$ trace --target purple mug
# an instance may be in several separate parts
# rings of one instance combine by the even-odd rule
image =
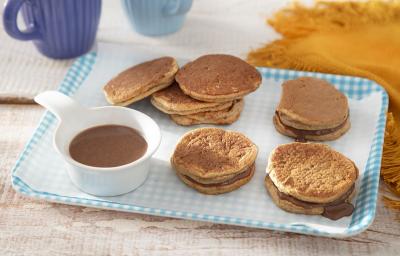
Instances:
[[[74,58],[88,52],[92,47],[95,40],[97,30],[101,11],[101,0],[7,0],[3,14],[3,21],[6,32],[12,37],[21,40],[32,40],[39,51],[44,55],[51,58],[60,59]],[[22,32],[18,27],[17,22],[17,16],[20,9],[27,28]]]

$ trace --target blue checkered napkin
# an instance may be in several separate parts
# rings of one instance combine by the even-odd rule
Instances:
[[[335,85],[351,99],[360,100],[368,100],[370,95],[379,96],[381,104],[376,126],[368,156],[365,155],[366,163],[358,185],[355,211],[348,223],[343,227],[331,223],[313,216],[306,216],[311,221],[285,222],[294,216],[303,221],[304,216],[289,214],[279,210],[271,212],[261,211],[256,208],[264,202],[255,197],[240,197],[244,193],[258,195],[265,195],[266,193],[262,186],[257,187],[257,182],[263,179],[264,172],[257,172],[251,182],[238,191],[216,197],[206,197],[187,188],[178,181],[174,175],[170,175],[168,168],[163,161],[156,162],[145,185],[134,192],[120,197],[110,198],[100,198],[87,195],[72,187],[65,173],[63,164],[57,155],[52,153],[51,140],[56,121],[53,115],[46,113],[42,119],[37,129],[25,148],[12,171],[12,180],[14,188],[18,191],[29,196],[57,202],[165,216],[278,230],[324,236],[348,236],[356,234],[367,228],[374,218],[378,188],[380,163],[381,159],[384,129],[388,99],[386,92],[377,84],[365,79],[333,75],[264,68],[259,68],[267,84],[274,81],[278,83],[301,76],[312,76],[326,79]],[[68,95],[74,95],[84,82],[90,73],[96,61],[96,53],[91,53],[78,59],[70,69],[60,87],[60,91]],[[171,121],[158,112],[150,112],[151,116],[157,119],[163,129],[163,135],[164,145],[174,145],[178,137],[177,133],[185,132],[184,128],[173,126],[163,125]],[[256,108],[257,104],[261,104],[265,99],[255,94],[250,96],[251,102],[245,106],[246,118],[253,120],[257,118],[260,110]],[[240,121],[230,127],[240,130],[252,136],[248,131],[249,127],[242,128]],[[147,107],[145,103],[137,105],[137,109],[149,114]],[[257,164],[257,170],[265,169],[265,159],[261,159]],[[266,221],[262,219],[266,213],[274,216],[274,220]],[[259,158],[265,157],[269,152],[261,147]],[[32,168],[38,173],[54,174],[32,177]],[[262,127],[251,127],[253,133],[257,133]],[[51,155],[48,159],[40,160],[40,156]],[[156,154],[156,158],[165,160],[165,156]],[[177,194],[185,194],[181,197],[173,197]],[[38,183],[42,185],[41,189],[37,189]],[[155,201],[160,203],[156,205],[151,204]],[[172,188],[166,185],[173,184]],[[268,94],[262,95],[268,98]],[[240,209],[239,205],[245,206]]]

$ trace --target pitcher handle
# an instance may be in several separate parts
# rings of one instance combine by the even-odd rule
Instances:
[[[68,121],[74,120],[77,113],[81,113],[87,111],[87,109],[76,102],[76,101],[62,93],[57,91],[46,91],[37,95],[34,99],[37,103],[43,106],[48,110],[54,114],[59,120]]]

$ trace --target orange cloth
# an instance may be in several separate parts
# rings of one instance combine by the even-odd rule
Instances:
[[[341,74],[365,77],[374,80],[385,88],[389,95],[390,101],[389,111],[394,115],[388,115],[387,131],[386,131],[381,175],[384,180],[394,191],[400,193],[400,133],[397,127],[397,121],[400,117],[400,0],[395,1],[340,2],[318,2],[312,7],[306,7],[296,3],[291,6],[276,13],[269,23],[283,38],[270,43],[249,53],[248,60],[253,65]]]

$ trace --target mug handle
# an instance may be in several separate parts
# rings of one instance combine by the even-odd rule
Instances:
[[[192,4],[192,0],[170,0],[163,9],[163,13],[168,16],[179,15],[180,15],[184,14],[190,10]]]
[[[21,31],[18,27],[17,20],[18,13],[20,9],[26,0],[7,0],[4,10],[3,15],[3,21],[4,27],[7,33],[12,37],[21,40],[32,40],[42,38],[36,25],[32,24],[27,25],[27,29],[25,31]]]

